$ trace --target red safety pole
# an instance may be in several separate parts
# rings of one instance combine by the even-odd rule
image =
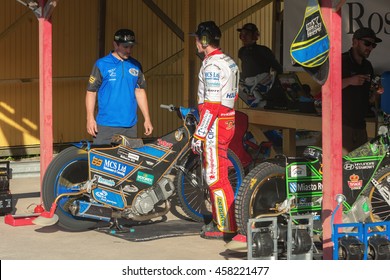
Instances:
[[[49,16],[47,19],[45,16],[45,7],[47,0],[40,0],[39,4],[43,11],[38,19],[39,23],[39,77],[40,121],[40,181],[42,186],[43,176],[47,168],[53,157],[53,134],[52,121],[53,117],[52,112],[52,24]]]
[[[328,32],[330,39],[329,74],[327,81],[322,88],[322,121],[323,165],[323,207],[322,214],[323,236],[323,257],[326,261],[332,259],[333,253],[331,215],[337,204],[335,200],[336,195],[342,193],[342,103],[341,95],[342,93],[342,67],[341,63],[342,43],[342,27],[341,14],[340,10],[336,12],[332,8],[332,0],[321,0],[321,10]],[[335,223],[341,223],[341,211],[339,211],[335,218]]]

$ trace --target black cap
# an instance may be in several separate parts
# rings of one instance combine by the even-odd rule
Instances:
[[[253,32],[257,32],[259,31],[256,25],[252,23],[249,23],[245,24],[242,28],[238,28],[237,31],[240,32],[243,30],[247,30]]]
[[[354,32],[353,38],[358,39],[367,38],[371,38],[375,40],[375,44],[376,43],[382,42],[382,40],[376,36],[375,32],[370,28],[364,27],[362,27]]]
[[[190,35],[200,37],[206,33],[207,33],[208,36],[210,36],[210,40],[219,41],[221,37],[221,31],[214,21],[204,21],[206,22],[201,22],[198,26],[198,27],[195,33],[191,33]]]
[[[135,35],[133,31],[128,29],[121,29],[117,31],[116,31],[114,35],[114,40],[116,43],[120,43],[129,45],[133,45],[136,44],[135,37]]]

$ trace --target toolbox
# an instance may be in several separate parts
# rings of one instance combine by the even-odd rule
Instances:
[[[8,161],[0,161],[0,215],[2,215],[10,213],[13,211],[13,205],[12,196],[9,188],[10,184],[10,180],[12,177],[12,171],[10,168],[10,162]]]

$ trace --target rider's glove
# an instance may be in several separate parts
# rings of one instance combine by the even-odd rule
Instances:
[[[191,148],[193,152],[193,153],[197,154],[201,154],[203,150],[203,144],[201,140],[194,137],[192,140],[191,144]]]

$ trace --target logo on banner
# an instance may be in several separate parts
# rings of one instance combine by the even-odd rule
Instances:
[[[154,176],[150,174],[142,172],[143,171],[138,171],[136,179],[137,182],[140,182],[149,185],[153,185],[154,181]]]

